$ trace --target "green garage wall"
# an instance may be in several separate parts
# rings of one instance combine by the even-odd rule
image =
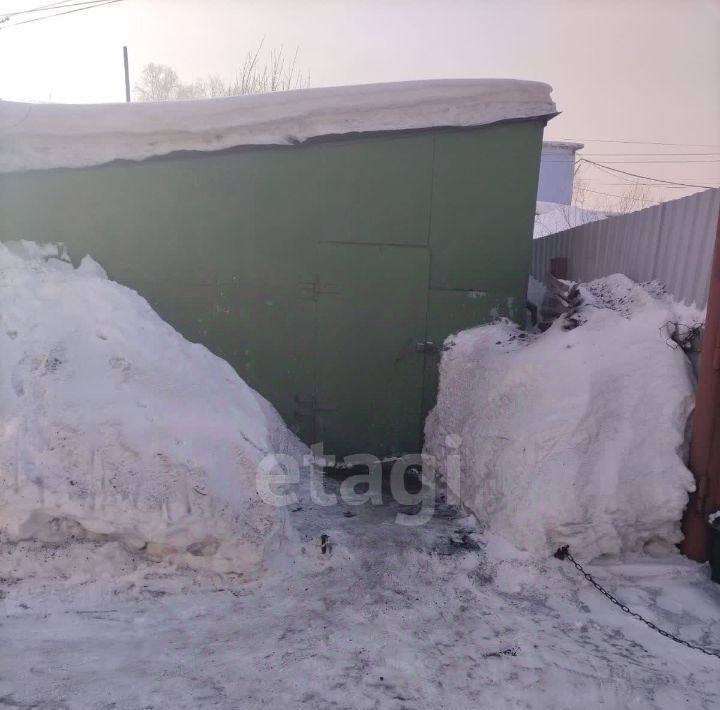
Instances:
[[[104,266],[111,278],[141,292],[160,315],[185,335],[229,361],[244,379],[274,404],[290,426],[308,443],[323,441],[328,454],[368,453],[383,455],[420,451],[423,419],[435,399],[439,353],[425,342],[439,346],[450,333],[503,316],[523,319],[544,119],[537,119],[469,129],[439,129],[316,140],[296,146],[274,146],[209,153],[181,153],[136,163],[118,162],[96,167],[0,175],[0,240],[63,241],[75,263],[88,252]]]

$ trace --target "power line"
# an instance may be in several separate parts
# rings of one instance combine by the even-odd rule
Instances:
[[[563,138],[554,139],[555,140],[573,142],[592,142],[605,143],[626,144],[649,145],[656,145],[682,147],[693,147],[716,148],[720,148],[720,144],[702,144],[680,143],[676,143],[652,141],[622,140],[598,139]]]
[[[684,157],[703,156],[720,156],[720,153],[716,152],[703,152],[681,153],[672,152],[656,153],[639,153],[635,152],[631,153],[588,153],[582,152],[580,157],[586,157],[590,156],[595,157],[634,157],[638,156],[647,157],[675,157],[680,156]]]
[[[716,158],[714,159],[688,160],[616,160],[604,161],[605,164],[685,164],[708,163],[719,163],[720,159]],[[584,153],[583,155],[580,157],[584,157]]]
[[[83,2],[71,2],[71,0],[61,0],[50,4],[24,10],[20,10],[11,12],[1,13],[5,18],[11,18],[19,15],[30,14],[37,12],[56,9],[62,9],[68,7],[74,7],[80,5],[91,5],[101,1],[102,0],[86,0]]]
[[[85,3],[84,6],[71,10],[66,10],[62,12],[58,12],[10,24],[5,27],[0,27],[2,30],[22,25],[49,19],[65,15],[92,9],[106,5],[122,2],[122,0],[98,0],[98,2],[89,3]]]
[[[720,177],[715,178],[710,178],[704,179],[699,183],[693,179],[689,179],[684,185],[689,184],[693,184],[693,186],[697,186],[697,184],[703,184],[709,181],[716,181],[720,182]],[[582,178],[586,179],[598,181],[599,180],[608,179],[607,175],[603,175],[597,176],[593,175],[593,176]],[[628,178],[624,177],[621,175],[612,175],[608,176],[617,180],[623,180],[628,181]]]
[[[602,161],[606,164],[676,164],[680,165],[704,163],[720,163],[720,157],[716,158],[704,158],[696,160],[648,160],[644,159],[638,160],[610,160]],[[552,158],[544,157],[543,162],[547,164],[552,164],[565,163],[569,162],[567,158]],[[584,154],[578,154],[579,159],[585,158],[593,154]]]
[[[593,190],[589,188],[584,188],[585,191],[595,194],[612,197],[622,200],[629,200],[637,202],[647,203],[660,204],[660,202],[655,200],[651,200],[643,198],[637,197],[633,197],[629,195],[622,195],[614,194]]]
[[[587,182],[592,185],[599,185],[603,187],[633,187],[638,184],[641,187],[653,187],[659,190],[690,190],[696,187],[700,187],[700,185],[695,185],[691,188],[687,187],[684,185],[659,185],[655,182],[598,182],[595,180],[583,180],[583,182]],[[720,184],[715,186],[720,188]]]
[[[644,180],[648,180],[669,185],[675,185],[689,187],[697,187],[707,189],[716,189],[712,186],[697,184],[690,184],[677,181],[672,181],[664,180],[645,175],[642,175],[625,171],[615,168],[609,167],[604,164],[589,160],[585,158],[580,158],[579,163],[583,162],[594,165],[603,170],[630,176]]]

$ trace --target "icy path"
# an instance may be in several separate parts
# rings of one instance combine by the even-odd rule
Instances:
[[[720,661],[674,644],[622,614],[595,591],[565,562],[532,563],[495,537],[476,531],[477,550],[451,545],[448,538],[469,521],[439,516],[421,529],[394,525],[395,507],[354,508],[355,517],[344,517],[345,507],[318,509],[305,500],[294,516],[307,552],[295,565],[280,565],[260,582],[230,585],[163,574],[133,571],[133,562],[111,546],[59,548],[44,557],[43,568],[72,566],[76,576],[66,580],[10,579],[40,555],[29,547],[0,549],[1,603],[0,708],[85,709],[312,708],[472,709],[485,708],[715,708],[720,691]],[[720,587],[709,582],[706,570],[676,557],[594,567],[592,571],[625,601],[665,627],[692,640],[720,646]],[[106,559],[111,553],[127,568],[122,577],[96,579],[81,576],[85,558]],[[319,555],[319,533],[328,532],[334,545],[331,556]]]

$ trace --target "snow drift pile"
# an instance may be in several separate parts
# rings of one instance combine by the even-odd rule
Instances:
[[[263,504],[255,485],[256,466],[269,452],[300,454],[301,447],[269,403],[248,387],[227,364],[202,346],[187,342],[157,315],[140,295],[107,279],[101,267],[87,256],[77,269],[60,257],[57,247],[20,243],[0,244],[0,531],[9,540],[32,539],[57,542],[73,539],[115,539],[148,555],[196,568],[245,573],[258,570],[269,547],[281,542],[285,533],[284,510]]]
[[[581,559],[680,542],[680,518],[695,482],[683,462],[686,423],[693,404],[693,376],[685,354],[670,337],[674,322],[687,323],[692,314],[679,314],[671,300],[651,293],[620,274],[579,287],[582,303],[574,314],[559,319],[545,334],[527,335],[506,321],[465,331],[449,339],[442,361],[438,403],[426,422],[426,450],[436,457],[451,494],[520,547],[541,554],[550,554],[565,544]]]
[[[187,101],[84,105],[34,104],[0,101],[0,172],[95,165],[118,159],[138,160],[182,150],[212,151],[243,145],[295,144],[318,136],[420,128],[480,126],[506,120],[554,116],[557,109],[551,97],[551,87],[544,83],[506,79],[453,79],[388,83],[282,91],[258,95]]]

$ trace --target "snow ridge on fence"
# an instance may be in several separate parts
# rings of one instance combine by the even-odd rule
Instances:
[[[615,273],[622,273],[637,282],[659,280],[676,299],[703,309],[707,303],[710,271],[720,208],[720,189],[712,189],[635,212],[585,224],[533,240],[531,275],[547,284],[551,258],[563,256],[568,258],[568,275],[572,280],[585,282]]]

